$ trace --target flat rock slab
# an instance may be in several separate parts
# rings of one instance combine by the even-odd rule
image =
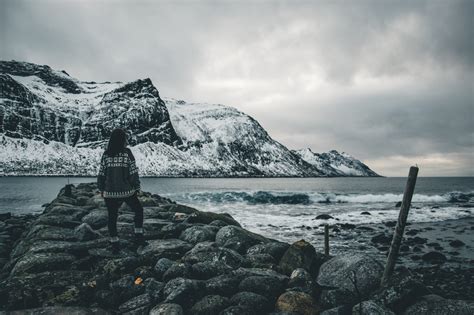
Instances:
[[[55,307],[49,307],[29,309],[13,311],[8,312],[9,315],[62,315],[66,314],[71,315],[106,315],[113,314],[100,308],[96,308],[74,307],[76,306],[66,307],[57,306]]]
[[[162,240],[150,240],[147,245],[138,251],[138,254],[143,256],[143,258],[151,263],[157,261],[161,258],[177,259],[184,255],[187,251],[191,250],[193,246],[188,243],[178,239],[164,239]]]

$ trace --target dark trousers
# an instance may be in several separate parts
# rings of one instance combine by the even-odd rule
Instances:
[[[134,221],[135,228],[143,228],[143,208],[138,198],[136,192],[134,195],[129,197],[123,198],[104,198],[106,206],[108,210],[108,226],[109,236],[113,237],[117,236],[117,224],[118,210],[124,201],[135,213]]]

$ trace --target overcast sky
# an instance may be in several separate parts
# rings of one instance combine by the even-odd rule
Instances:
[[[420,167],[420,176],[474,176],[474,1],[165,1],[40,1],[0,0],[1,60],[12,59],[50,65],[82,80],[107,81],[127,81],[150,77],[162,95],[192,102],[221,103],[235,107],[257,119],[273,138],[292,149],[307,147],[319,152],[335,149],[347,152],[364,161],[377,172],[387,176],[406,176],[410,165],[417,163]]]

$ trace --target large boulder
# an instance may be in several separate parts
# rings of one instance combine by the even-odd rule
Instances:
[[[122,313],[132,312],[135,314],[147,314],[149,310],[150,306],[150,299],[149,294],[145,293],[143,294],[135,297],[127,301],[119,306],[119,311]]]
[[[250,276],[245,278],[240,282],[239,286],[239,290],[242,291],[253,292],[264,296],[270,300],[272,300],[280,295],[285,289],[287,283],[286,279],[281,277],[271,276]]]
[[[76,239],[80,241],[87,241],[96,239],[102,236],[101,235],[100,233],[92,229],[91,226],[86,223],[82,223],[82,224],[76,227],[74,231]]]
[[[278,297],[275,307],[276,311],[292,314],[310,315],[314,315],[319,314],[319,308],[313,299],[312,296],[304,292],[294,291],[287,291]]]
[[[233,268],[237,268],[244,264],[245,260],[240,254],[231,249],[220,247],[215,243],[206,242],[202,242],[197,244],[194,248],[186,253],[182,259],[183,261],[188,262],[192,264],[200,262],[219,262],[227,265]]]
[[[205,290],[206,294],[217,294],[227,296],[231,296],[237,292],[240,281],[240,278],[232,274],[224,274],[211,278],[205,281]]]
[[[202,296],[202,292],[204,287],[204,283],[200,281],[182,278],[176,278],[169,281],[165,286],[163,291],[163,295],[165,303],[174,303],[179,304],[185,308],[187,308],[191,306]]]
[[[176,239],[165,239],[163,240],[152,240],[148,241],[148,245],[144,246],[145,247],[139,249],[138,254],[141,255],[146,262],[152,263],[156,261],[161,258],[165,258],[174,259],[180,258],[181,256],[192,248],[192,245],[186,242]]]
[[[251,312],[251,314],[264,314],[272,310],[273,306],[268,299],[261,295],[251,292],[247,292],[243,291],[245,292],[240,292],[236,294],[231,297],[231,304],[234,305],[241,306],[243,309]]]
[[[191,266],[191,270],[192,278],[204,280],[223,274],[228,273],[234,269],[227,264],[216,261],[206,261],[204,262],[200,262],[196,263]]]
[[[89,307],[69,306],[46,306],[48,307],[43,307],[31,309],[24,309],[20,311],[15,311],[9,312],[6,314],[17,315],[34,315],[38,314],[45,315],[60,315],[64,314],[79,315],[108,315],[112,314],[112,313],[100,308],[95,307],[87,308]]]
[[[108,214],[106,210],[102,210],[94,210],[92,211],[88,214],[81,218],[83,223],[87,223],[89,225],[94,229],[99,229],[106,226],[108,221]]]
[[[217,315],[224,309],[229,306],[230,302],[228,298],[217,295],[207,295],[200,300],[191,308],[190,313],[196,315]]]
[[[71,263],[75,261],[75,257],[73,255],[62,253],[57,253],[53,254],[49,253],[29,253],[22,257],[15,265],[12,271],[11,270],[11,275],[18,275],[24,273],[36,273],[44,271],[61,270],[68,269]]]
[[[322,256],[317,254],[314,247],[309,243],[303,240],[301,240],[292,244],[286,251],[281,259],[279,263],[279,267],[281,272],[289,276],[294,270],[298,268],[302,268],[308,271],[312,274],[316,274],[319,267],[323,260]]]
[[[77,235],[75,233],[73,229],[69,228],[54,226],[40,224],[36,224],[27,232],[26,239],[35,240],[52,240],[69,241],[73,241],[77,239]]]
[[[240,254],[244,254],[250,247],[256,244],[269,241],[265,238],[257,234],[251,232],[239,227],[230,225],[220,228],[216,235],[215,242],[220,246],[232,249],[240,253]]]
[[[344,304],[348,304],[359,301],[368,297],[371,292],[379,286],[381,277],[383,272],[383,267],[381,263],[368,255],[362,254],[347,254],[335,257],[326,262],[320,267],[319,274],[317,278],[317,283],[321,286],[330,288],[322,291],[321,297],[321,301],[324,307],[328,308]]]
[[[289,288],[293,288],[296,291],[300,291],[305,292],[309,294],[313,294],[315,290],[315,288],[311,274],[309,274],[309,272],[302,268],[297,268],[291,273],[288,285]]]
[[[403,311],[421,297],[429,293],[428,289],[424,286],[420,280],[407,269],[395,273],[390,277],[388,282],[371,297],[371,300],[375,301],[393,310],[397,313],[401,313]]]
[[[150,311],[149,315],[183,315],[184,313],[182,308],[179,304],[171,303],[164,303],[156,306]]]
[[[163,273],[162,279],[165,283],[172,279],[181,277],[184,278],[188,278],[190,277],[192,272],[191,269],[191,264],[187,263],[179,262],[174,262],[167,270],[164,274]]]
[[[216,227],[206,226],[201,226],[197,225],[188,228],[182,232],[179,238],[182,240],[192,244],[195,244],[206,241],[214,241],[217,232],[217,228]]]
[[[166,271],[173,265],[174,261],[167,258],[160,258],[157,262],[154,267],[155,274],[157,278],[161,280]]]
[[[261,254],[268,254],[272,256],[278,263],[282,257],[287,250],[290,246],[289,244],[282,242],[274,241],[270,241],[272,242],[257,244],[251,247],[247,250],[247,256],[249,256]]]
[[[144,294],[146,289],[144,284],[135,285],[135,277],[131,275],[127,275],[115,281],[110,283],[109,286],[114,295],[116,296],[119,301],[124,302],[133,298],[140,295]]]
[[[352,311],[352,315],[396,315],[391,310],[387,308],[383,305],[377,303],[374,301],[370,300],[368,301],[364,301],[353,306]]]
[[[429,295],[422,297],[419,301],[407,308],[403,314],[406,315],[426,315],[431,314],[438,315],[451,314],[462,315],[469,315],[474,314],[474,306],[472,302],[470,303],[466,301],[461,300],[445,299],[441,297],[434,295]]]

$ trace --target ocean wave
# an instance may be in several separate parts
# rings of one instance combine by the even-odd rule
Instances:
[[[248,192],[240,191],[228,191],[226,192],[210,192],[188,193],[178,196],[173,196],[173,198],[186,201],[216,203],[228,203],[243,202],[249,204],[300,204],[305,205],[309,204],[340,203],[357,203],[361,204],[374,203],[396,203],[402,200],[403,194],[394,194],[390,193],[380,194],[349,194],[308,192],[285,192],[263,191]],[[474,192],[451,192],[441,195],[435,195],[415,194],[411,200],[415,203],[463,203],[473,201]]]

